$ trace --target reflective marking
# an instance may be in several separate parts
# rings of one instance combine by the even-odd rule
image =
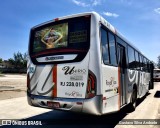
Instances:
[[[54,86],[53,91],[53,97],[57,97],[57,65],[54,65],[53,70],[53,75],[52,73]]]

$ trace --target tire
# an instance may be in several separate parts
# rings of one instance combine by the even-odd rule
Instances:
[[[149,83],[148,92],[151,88],[151,82],[149,80]]]
[[[129,108],[132,112],[133,111],[136,109],[137,103],[137,93],[136,89],[133,89],[132,95],[131,98],[131,102],[129,106]]]
[[[150,93],[149,92],[150,89],[151,91],[151,83],[149,82],[148,90],[147,90],[146,94]]]

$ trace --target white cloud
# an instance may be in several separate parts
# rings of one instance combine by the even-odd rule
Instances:
[[[114,17],[117,18],[119,15],[115,13],[107,12],[103,12],[103,15],[110,17]]]
[[[93,0],[92,2],[92,6],[96,6],[101,4],[101,0]]]
[[[76,0],[72,0],[73,3],[77,5],[82,7],[86,7],[90,6],[90,5],[80,1]]]
[[[160,14],[160,8],[158,8],[154,9],[155,12],[159,14]]]
[[[101,5],[102,1],[103,0],[91,0],[86,2],[85,0],[85,2],[78,0],[72,0],[72,2],[78,6],[85,7],[91,7]]]

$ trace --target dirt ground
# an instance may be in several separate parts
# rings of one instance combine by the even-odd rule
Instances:
[[[0,100],[2,100],[14,98],[26,96],[26,89],[27,79],[26,74],[3,74],[1,75],[0,76]]]

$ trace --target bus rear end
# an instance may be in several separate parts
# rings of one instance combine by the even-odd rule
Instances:
[[[154,69],[153,79],[156,83],[157,81],[160,82],[160,69]]]
[[[100,114],[100,107],[101,96],[96,96],[97,80],[95,75],[89,68],[90,53],[89,51],[90,47],[91,15],[82,15],[84,16],[73,17],[62,19],[58,19],[58,18],[53,21],[32,28],[30,33],[29,54],[30,58],[28,62],[27,79],[27,91],[28,103],[33,106],[43,107],[48,108],[60,110],[65,110],[72,111],[89,113],[94,114]]]

